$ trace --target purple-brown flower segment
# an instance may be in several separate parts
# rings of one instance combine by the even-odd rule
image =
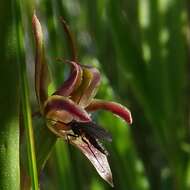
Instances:
[[[35,14],[33,17],[33,28],[36,46],[35,75],[35,86],[37,99],[42,117],[46,120],[47,126],[51,131],[59,137],[63,138],[76,147],[89,159],[101,177],[105,180],[113,187],[112,175],[109,164],[107,159],[108,153],[107,151],[99,141],[105,140],[110,142],[112,139],[111,134],[106,130],[93,122],[91,116],[92,113],[100,109],[107,110],[120,117],[129,124],[132,124],[132,119],[130,111],[125,107],[120,104],[113,102],[96,99],[94,99],[100,84],[101,76],[98,70],[94,67],[83,65],[78,62],[72,36],[66,23],[62,20],[63,25],[67,35],[71,43],[71,46],[73,57],[71,61],[67,60],[66,63],[70,65],[70,74],[68,78],[49,98],[47,94],[48,80],[48,70],[45,57],[44,48],[43,35],[41,25]]]

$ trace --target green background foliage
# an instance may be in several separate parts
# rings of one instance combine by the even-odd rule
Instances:
[[[19,83],[18,64],[20,57],[21,53],[19,50],[19,41],[17,37],[17,28],[18,24],[17,20],[15,16],[17,11],[17,6],[13,1],[9,0],[8,1],[0,3],[0,24],[1,22],[0,37],[1,44],[0,53],[1,60],[0,69],[0,84],[1,88],[0,103],[1,107],[0,118],[1,123],[0,132],[0,189],[5,190],[13,189],[18,190],[20,185],[19,174],[20,176],[19,167],[19,113],[18,109],[19,105],[19,95],[18,97]],[[13,10],[13,6],[15,7]],[[3,10],[10,10],[6,11]]]
[[[19,139],[21,134],[20,152],[21,168],[27,168],[26,142],[28,140],[24,132],[24,128],[21,124],[20,135],[18,130],[19,102],[18,91],[22,92],[22,82],[28,80],[30,88],[29,93],[32,111],[39,110],[35,97],[34,88],[34,41],[31,20],[34,8],[42,24],[45,40],[46,57],[51,75],[53,80],[50,89],[58,87],[64,80],[68,73],[68,68],[62,63],[55,60],[62,57],[67,59],[71,58],[69,47],[59,19],[61,15],[69,24],[77,45],[79,58],[81,63],[97,66],[102,74],[102,82],[97,96],[102,99],[113,100],[124,104],[131,110],[134,122],[131,127],[109,113],[99,112],[94,115],[94,120],[109,130],[113,136],[113,142],[105,145],[110,153],[109,160],[113,175],[115,189],[122,190],[190,190],[190,146],[189,113],[190,109],[189,46],[190,41],[189,22],[189,1],[179,0],[100,0],[93,1],[83,0],[63,0],[15,1],[7,0],[0,3],[0,22],[2,26],[0,30],[0,39],[1,43],[0,52],[1,57],[0,72],[1,93],[0,98],[1,111],[0,118],[1,123],[0,138],[0,189],[19,189]],[[80,189],[100,190],[111,189],[98,175],[86,158],[75,148],[60,139],[56,141],[55,136],[50,133],[43,122],[35,118],[33,123],[37,165],[39,173],[40,188],[47,190],[58,189],[56,190],[67,189],[71,190]],[[27,68],[27,77],[19,79],[19,64],[24,64]],[[21,42],[24,42],[24,49]]]

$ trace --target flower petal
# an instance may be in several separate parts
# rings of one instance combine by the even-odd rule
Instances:
[[[94,99],[87,108],[84,108],[88,111],[95,111],[101,109],[110,111],[115,114],[124,119],[128,124],[132,124],[132,119],[131,112],[125,107],[120,104],[115,102],[111,102],[102,100]]]
[[[60,96],[56,95],[52,95],[46,102],[44,108],[44,115],[45,115],[47,119],[51,119],[55,121],[60,121],[66,123],[67,123],[74,119],[74,120],[82,122],[90,122],[91,120],[91,119],[87,112],[83,109],[77,105],[71,100],[67,98]]]
[[[90,103],[92,99],[96,94],[98,87],[100,83],[100,79],[101,79],[99,71],[95,68],[87,66],[85,66],[81,65],[81,66],[83,70],[83,78],[81,86],[80,86],[76,92],[72,94],[72,99],[77,102],[80,106],[85,107]]]
[[[112,175],[111,171],[107,158],[107,156],[101,152],[90,143],[87,138],[83,137],[79,137],[77,138],[71,138],[70,137],[69,142],[75,146],[79,149],[80,149],[83,154],[85,155],[95,168],[100,176],[106,181],[113,187]]]
[[[47,126],[50,130],[52,132],[59,137],[66,139],[69,133],[71,133],[71,131],[70,126],[64,123],[59,121],[55,121],[51,119],[46,119],[46,122]]]
[[[80,66],[76,62],[72,61],[66,61],[66,62],[71,64],[71,70],[70,75],[69,77],[53,95],[59,95],[67,97],[68,96],[76,89],[78,88],[81,82],[82,78],[82,70]]]
[[[33,16],[32,23],[34,35],[36,45],[36,49],[35,68],[35,87],[37,99],[40,107],[40,111],[42,112],[42,107],[44,103],[47,99],[48,95],[47,94],[47,89],[49,82],[49,76],[48,69],[45,57],[44,50],[44,46],[43,35],[41,25],[38,19],[35,14]]]

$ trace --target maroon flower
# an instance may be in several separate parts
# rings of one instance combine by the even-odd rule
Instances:
[[[111,141],[112,139],[111,134],[106,130],[93,122],[90,113],[101,109],[109,111],[124,119],[129,124],[133,123],[130,111],[125,107],[118,103],[101,100],[94,98],[100,84],[101,77],[99,72],[96,68],[79,64],[77,60],[75,50],[70,32],[65,22],[63,20],[63,25],[68,36],[71,41],[71,45],[73,52],[73,61],[64,61],[72,67],[68,78],[49,98],[47,94],[48,76],[48,71],[44,52],[43,35],[41,25],[37,17],[34,14],[33,19],[33,27],[36,45],[35,82],[36,94],[40,109],[41,115],[46,119],[48,128],[59,137],[63,138],[81,150],[94,166],[101,177],[106,180],[109,184],[113,186],[112,175],[107,158],[108,153],[99,141],[100,140],[104,140]]]

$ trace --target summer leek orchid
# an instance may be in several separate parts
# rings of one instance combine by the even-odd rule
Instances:
[[[47,93],[48,81],[48,70],[45,58],[43,36],[41,25],[35,14],[33,17],[33,28],[36,46],[35,75],[35,87],[37,99],[40,109],[40,113],[45,120],[46,120],[47,126],[51,131],[59,137],[63,138],[78,148],[90,161],[96,169],[100,176],[110,184],[113,186],[112,175],[107,158],[108,153],[99,141],[100,140],[104,140],[111,141],[112,139],[111,134],[106,130],[94,123],[91,117],[91,113],[100,109],[110,111],[125,120],[129,124],[133,123],[130,111],[125,107],[117,103],[108,101],[100,100],[94,98],[100,84],[101,77],[99,71],[95,68],[90,66],[82,65],[78,62],[72,37],[68,27],[64,21],[62,20],[64,28],[71,42],[71,46],[73,54],[73,59],[65,62],[71,66],[70,74],[68,78],[49,98]]]

